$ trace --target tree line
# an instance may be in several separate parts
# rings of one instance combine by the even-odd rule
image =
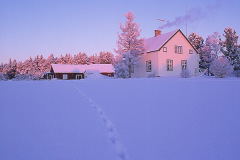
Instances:
[[[115,58],[113,54],[110,52],[101,52],[98,54],[96,54],[89,56],[85,53],[80,52],[80,53],[74,55],[68,54],[64,55],[66,56],[61,55],[60,57],[55,57],[52,53],[49,57],[45,58],[44,59],[43,55],[38,56],[38,55],[34,58],[31,57],[23,62],[10,59],[8,63],[5,64],[1,63],[0,70],[0,79],[4,80],[11,79],[36,79],[36,80],[41,78],[43,74],[50,71],[51,64],[71,64],[75,65],[82,64],[112,64],[115,62]]]

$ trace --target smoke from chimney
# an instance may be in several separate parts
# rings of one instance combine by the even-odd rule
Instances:
[[[202,7],[198,7],[192,8],[188,10],[188,14],[187,17],[188,23],[192,23],[196,21],[198,21],[207,17],[207,15],[212,14],[212,12],[214,12],[218,10],[221,5],[222,0],[219,0],[215,2],[215,4],[208,5],[204,10]],[[158,27],[160,29],[169,28],[175,26],[180,26],[186,23],[186,15],[183,16],[175,17],[176,18],[172,21],[167,21],[167,23],[162,26]]]

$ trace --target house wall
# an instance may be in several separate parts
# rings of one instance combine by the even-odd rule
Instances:
[[[182,69],[181,64],[181,60],[187,60],[187,64],[188,70],[190,70],[192,76],[195,76],[197,71],[199,70],[199,64],[198,59],[199,61],[199,56],[182,34],[181,32],[177,32],[161,49],[160,51],[150,52],[151,53],[146,53],[136,66],[135,71],[132,75],[132,77],[148,77],[149,74],[155,73],[156,76],[167,77],[176,76],[180,76],[181,71]],[[167,71],[167,59],[173,60],[173,71]],[[149,61],[147,60],[151,60],[152,66],[152,71],[150,72],[146,72],[146,61]],[[175,45],[182,46],[183,51],[180,55],[180,53],[175,53]],[[163,52],[163,47],[167,47],[167,52]],[[193,54],[189,54],[189,49],[193,50]]]
[[[179,31],[168,43],[164,46],[163,47],[167,47],[167,52],[163,52],[163,48],[159,51],[159,75],[164,77],[167,76],[179,76],[181,72],[182,68],[181,63],[182,60],[187,60],[187,65],[188,69],[191,73],[191,76],[195,76],[197,73],[195,72],[199,70],[199,64],[198,59],[199,61],[199,56],[191,45]],[[173,60],[173,71],[167,71],[167,59],[169,59]],[[183,52],[181,53],[175,53],[175,45],[182,46]],[[191,54],[189,54],[189,49],[190,49],[194,52]]]
[[[76,79],[76,75],[82,75],[82,79],[86,78],[84,77],[86,76],[82,73],[48,73],[48,76],[50,79],[50,75],[54,75],[54,78],[61,79],[63,79],[63,74],[67,74],[68,75],[68,79]],[[109,72],[105,72],[100,74],[111,77],[114,77],[114,73],[111,72],[107,73]],[[43,79],[47,79],[47,74],[45,75],[44,75]]]
[[[111,77],[114,77],[114,73],[110,72],[112,73],[105,72],[100,74]]]
[[[84,78],[84,74],[82,73],[55,73],[55,78],[59,79],[63,79],[63,74],[67,74],[68,75],[68,79],[76,79],[76,75],[82,75],[83,80]]]
[[[158,56],[159,56],[158,52],[153,52],[151,53],[147,53],[143,54],[141,58],[134,68],[134,73],[132,73],[132,77],[148,77],[149,75],[154,73],[157,74],[159,73],[158,60]],[[149,61],[150,59],[152,64],[152,68],[151,72],[147,72],[146,69],[146,61]]]
[[[84,78],[84,74],[82,73],[48,73],[48,77],[50,77],[50,75],[54,75],[54,78],[61,79],[63,79],[63,74],[67,74],[68,75],[68,79],[76,79],[76,75],[82,75],[83,80]],[[42,78],[47,79],[47,75],[46,75]]]

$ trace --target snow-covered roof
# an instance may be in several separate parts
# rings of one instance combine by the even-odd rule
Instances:
[[[85,73],[99,73],[99,70],[93,69],[87,69],[86,68]]]
[[[152,52],[160,49],[174,34],[180,30],[175,30],[164,34],[162,34],[156,37],[152,37],[147,39],[145,39],[145,42],[146,52]]]
[[[87,70],[93,70],[97,71],[96,70],[100,72],[101,73],[110,73],[114,72],[114,69],[112,64],[98,64],[82,65],[77,65],[61,64],[52,64],[53,71],[56,73],[83,73]]]

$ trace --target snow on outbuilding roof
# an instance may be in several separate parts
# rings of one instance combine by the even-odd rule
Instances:
[[[197,53],[197,51],[194,47],[185,36],[179,28],[178,30],[176,30],[166,33],[160,35],[155,37],[150,37],[152,38],[145,39],[145,43],[146,53],[151,52],[157,51],[158,50],[170,40],[176,33],[180,31],[186,39],[194,49]]]
[[[100,72],[101,73],[110,73],[114,72],[114,69],[112,64],[98,64],[82,65],[77,65],[61,64],[52,64],[52,68],[55,73],[83,73],[87,70],[96,70]]]

